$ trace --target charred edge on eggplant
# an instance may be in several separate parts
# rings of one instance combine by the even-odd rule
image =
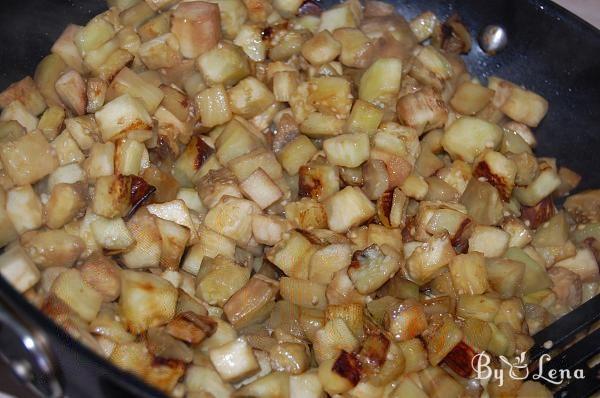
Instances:
[[[361,374],[361,365],[359,360],[356,354],[347,352],[343,350],[342,351],[332,366],[332,370],[339,375],[350,381],[353,386],[356,386],[360,380]]]
[[[322,193],[323,186],[320,180],[313,178],[310,174],[310,166],[304,165],[299,168],[298,193],[299,197],[303,197],[316,198]]]
[[[457,253],[466,253],[469,247],[468,238],[465,233],[471,225],[471,219],[465,219],[460,225],[453,237],[451,239],[451,243]]]
[[[377,212],[379,220],[383,225],[387,227],[391,227],[390,214],[392,209],[393,203],[394,189],[384,192],[380,197],[377,202]]]
[[[352,259],[349,268],[353,268],[357,269],[361,267],[364,263],[368,263],[374,259],[382,255],[380,248],[375,244],[373,244],[362,250],[358,250],[353,253]]]
[[[214,149],[209,146],[204,140],[196,137],[196,145],[197,155],[194,161],[194,166],[195,170],[199,170],[209,157],[214,153]]]
[[[475,353],[473,349],[463,342],[462,341],[452,349],[446,356],[443,361],[446,365],[450,367],[453,371],[462,377],[467,378],[472,374],[473,370],[472,365],[472,361],[475,355]]]
[[[556,213],[556,209],[552,200],[550,197],[545,197],[547,198],[542,199],[539,203],[532,207],[524,206],[521,207],[521,219],[526,222],[528,222],[528,227],[535,229],[550,219]]]
[[[486,179],[486,181],[497,189],[503,201],[507,201],[510,200],[511,193],[512,189],[507,183],[504,178],[493,173],[486,162],[484,161],[478,163],[473,173],[474,177],[482,177]]]
[[[390,340],[381,333],[376,333],[368,336],[365,340],[359,355],[361,359],[362,366],[368,369],[376,370],[382,367],[386,359],[390,344]]]
[[[403,242],[407,242],[414,241],[414,237],[416,224],[416,219],[413,215],[412,217],[407,217],[405,226],[402,230],[402,238]]]
[[[125,220],[129,220],[135,213],[153,194],[157,188],[149,184],[142,178],[137,176],[125,176],[131,178],[130,193],[130,198],[131,208],[124,218]],[[119,176],[120,179],[123,176]]]

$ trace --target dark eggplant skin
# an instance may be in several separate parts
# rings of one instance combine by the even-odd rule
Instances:
[[[561,165],[566,165],[583,176],[579,190],[600,186],[600,155],[600,56],[600,31],[548,0],[394,0],[398,10],[408,19],[430,9],[443,20],[457,12],[474,39],[487,24],[499,24],[506,28],[508,35],[508,47],[495,56],[488,56],[474,43],[466,61],[471,72],[484,80],[491,75],[497,75],[529,88],[545,97],[551,103],[548,115],[535,131],[538,142],[536,154],[556,157]],[[69,23],[83,24],[106,8],[105,0],[1,0],[0,12],[0,90],[28,75],[32,75],[38,62],[48,53],[52,44]],[[60,378],[66,394],[71,397],[159,397],[163,395],[144,384],[134,377],[118,370],[72,339],[38,311],[0,277],[0,305],[13,311],[45,335],[61,370]],[[334,1],[313,1],[324,9]],[[9,341],[4,331],[0,329],[0,342]]]

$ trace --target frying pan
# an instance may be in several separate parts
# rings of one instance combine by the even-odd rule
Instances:
[[[548,115],[537,129],[538,155],[556,157],[561,165],[567,165],[583,176],[580,189],[600,186],[600,94],[600,31],[553,3],[542,0],[393,0],[404,17],[411,18],[426,10],[434,11],[442,20],[457,12],[474,37],[488,24],[501,24],[508,33],[508,47],[498,55],[488,56],[475,45],[466,59],[472,74],[484,79],[491,75],[498,75],[540,93],[551,103]],[[36,388],[45,396],[96,397],[158,397],[163,396],[131,375],[117,369],[75,341],[39,312],[0,277],[0,351],[23,381]],[[106,8],[104,0],[2,0],[0,7],[0,90],[34,71],[36,66],[68,23],[82,24]],[[323,7],[334,2],[325,0]]]

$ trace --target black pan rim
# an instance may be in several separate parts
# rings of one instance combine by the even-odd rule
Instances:
[[[578,25],[582,28],[590,31],[598,36],[598,40],[600,40],[600,27],[596,27],[589,22],[565,8],[559,4],[553,1],[549,0],[528,0],[529,3],[535,5],[539,7],[543,7],[543,11],[553,16],[561,18],[566,20],[570,20],[576,27]]]

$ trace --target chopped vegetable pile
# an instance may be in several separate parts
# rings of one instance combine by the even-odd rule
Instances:
[[[570,195],[560,208],[554,202],[577,187],[581,176],[550,158],[535,158],[535,129],[548,111],[548,103],[542,96],[496,76],[483,83],[468,72],[460,56],[472,48],[469,32],[456,15],[444,22],[428,11],[408,22],[384,2],[349,0],[324,11],[312,0],[216,0],[212,2],[168,0],[108,0],[109,9],[83,26],[69,25],[34,72],[0,93],[0,273],[42,311],[93,351],[174,397],[265,397],[318,398],[327,395],[350,398],[552,396],[542,384],[508,378],[477,380],[470,361],[480,352],[513,358],[532,346],[532,335],[599,292],[600,190]]]

